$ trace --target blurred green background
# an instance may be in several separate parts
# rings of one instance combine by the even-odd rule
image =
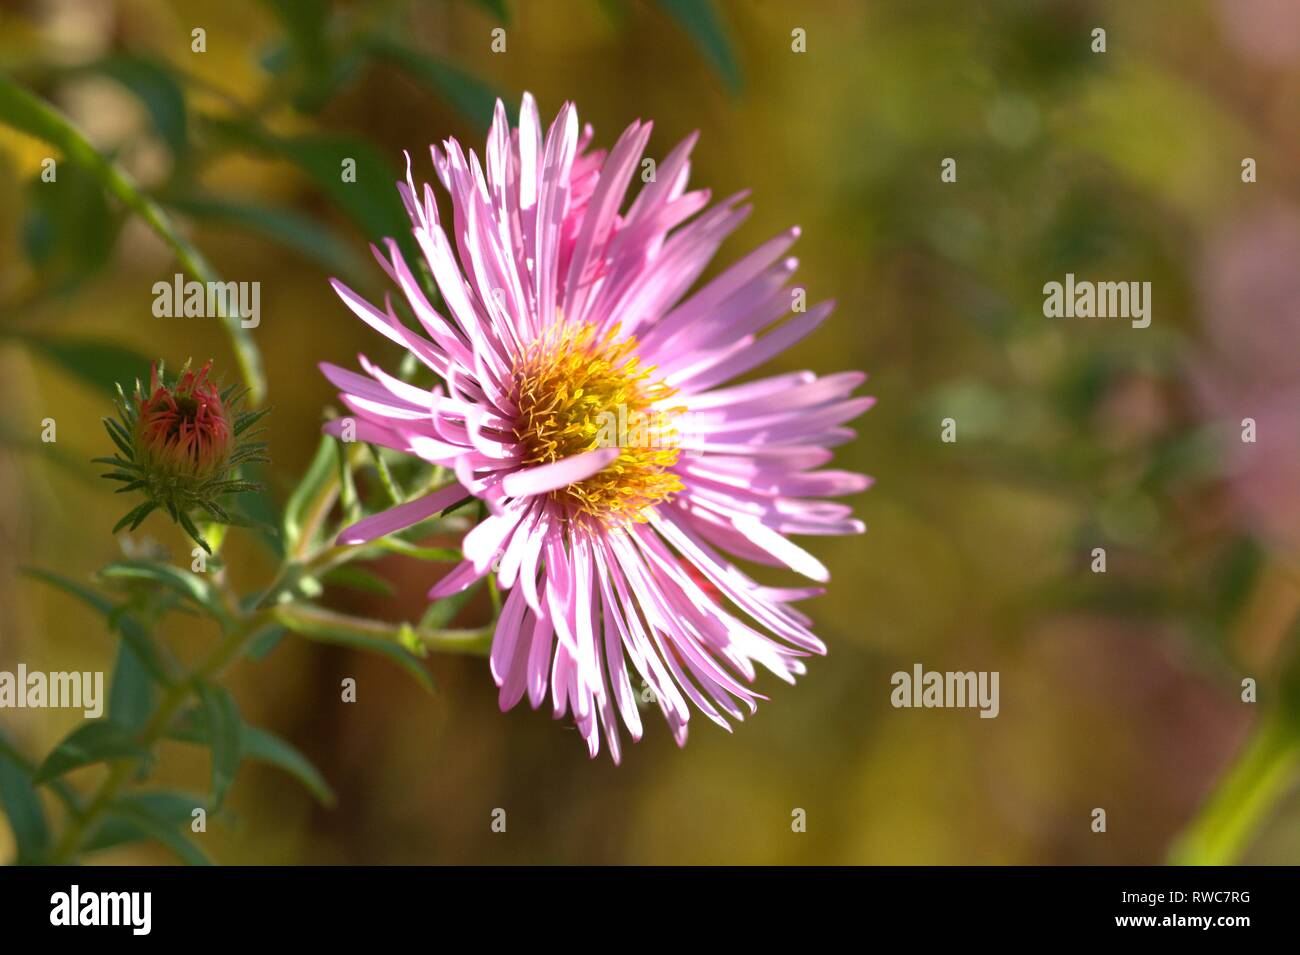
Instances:
[[[7,77],[58,106],[163,205],[224,279],[262,282],[261,325],[252,333],[267,368],[273,465],[265,477],[281,501],[309,461],[333,395],[316,362],[352,365],[359,350],[395,368],[397,352],[346,312],[325,281],[334,274],[376,299],[386,286],[365,245],[401,228],[394,182],[408,148],[419,180],[434,179],[426,145],[452,135],[479,151],[493,97],[533,92],[548,118],[569,98],[607,147],[633,118],[653,118],[652,156],[701,129],[691,180],[720,196],[751,187],[756,212],[724,246],[713,271],[795,222],[802,283],[841,304],[824,329],[763,371],[867,369],[877,403],[836,463],[877,479],[853,504],[870,529],[863,538],[810,540],[834,575],[828,595],[808,605],[830,650],[795,688],[763,679],[773,699],[731,736],[700,719],[680,752],[657,719],[619,767],[588,759],[576,732],[524,707],[502,715],[483,659],[432,655],[433,697],[385,661],[290,638],[263,663],[236,668],[229,683],[246,717],[291,739],[320,766],[340,797],[328,810],[275,771],[247,766],[203,845],[221,863],[1159,863],[1295,669],[1300,570],[1300,7],[1285,0],[1198,2],[637,2],[568,0],[330,3],[11,0],[0,5],[0,66]],[[105,450],[106,380],[191,356],[238,377],[230,343],[215,320],[153,318],[153,283],[179,271],[172,250],[72,163],[59,162],[57,191],[38,179],[51,146],[0,126],[0,669],[108,669],[115,650],[101,618],[16,570],[30,563],[86,580],[103,563],[156,542],[184,563],[190,545],[161,519],[118,541],[108,532],[123,509],[86,461]],[[890,708],[890,675],[918,663],[932,670],[999,670],[1002,713]],[[1153,323],[1044,318],[1042,285],[1066,276],[1153,283]],[[1300,808],[1292,759],[1242,858],[1257,863],[1300,863]],[[392,599],[331,590],[330,605],[392,621],[420,617],[431,566],[395,557],[379,567],[398,587]],[[81,719],[69,710],[7,710],[0,723],[19,749],[41,755]],[[272,569],[257,543],[234,531],[226,548],[230,574],[251,589]],[[165,746],[158,779],[201,788],[208,764],[201,750]],[[100,854],[107,863],[170,862],[166,851],[145,843]],[[173,617],[166,637],[182,656],[212,636]],[[338,183],[338,156],[358,157],[358,183]],[[339,703],[339,680],[358,679],[358,703]],[[1260,703],[1240,701],[1244,677],[1259,681]],[[1259,422],[1255,445],[1238,440],[1245,416]],[[1107,574],[1090,572],[1093,547],[1107,549]],[[43,418],[57,420],[57,444],[39,442]],[[957,419],[957,443],[940,442],[942,418]],[[463,611],[468,625],[491,614],[485,600]],[[1093,807],[1107,809],[1107,833],[1090,830]],[[940,182],[943,158],[957,159],[957,182]],[[507,834],[489,830],[496,807],[508,811]],[[1243,158],[1258,161],[1258,183],[1242,182]],[[807,833],[791,832],[793,809],[807,810]],[[206,53],[191,52],[193,28],[206,29]],[[1106,29],[1106,53],[1091,52],[1093,28]],[[806,53],[791,51],[794,29],[806,30]],[[0,821],[0,859],[13,846]]]

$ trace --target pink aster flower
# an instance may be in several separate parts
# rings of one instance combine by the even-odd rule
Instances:
[[[506,597],[492,643],[489,663],[505,711],[526,697],[535,709],[548,697],[556,718],[571,714],[594,757],[603,733],[615,762],[620,759],[620,719],[635,741],[643,731],[637,698],[648,688],[680,746],[695,710],[726,729],[764,698],[751,687],[759,666],[788,682],[805,671],[803,657],[826,650],[794,603],[822,590],[760,586],[734,560],[779,565],[824,583],[828,570],[789,536],[861,533],[847,505],[821,500],[866,489],[865,476],[821,468],[853,433],[843,426],[873,401],[850,395],[866,376],[854,371],[821,377],[804,370],[735,384],[818,327],[833,310],[831,301],[791,312],[803,300],[789,284],[797,262],[785,255],[799,231],[779,234],[691,293],[722,241],[748,216],[743,192],[707,210],[709,192],[686,190],[693,134],[671,151],[625,209],[624,198],[650,136],[650,123],[632,123],[608,152],[588,150],[593,135],[566,103],[545,135],[532,97],[525,94],[516,130],[498,102],[483,161],[452,138],[432,150],[436,174],[451,198],[451,217],[443,219],[430,185],[398,184],[417,242],[446,305],[445,315],[432,307],[392,239],[374,253],[423,326],[423,336],[335,280],[334,288],[356,316],[415,355],[446,384],[429,391],[398,379],[360,356],[365,376],[324,363],[322,369],[354,416],[355,437],[450,468],[455,482],[345,529],[339,540],[358,544],[420,522],[471,494],[487,503],[488,516],[464,537],[464,560],[429,591],[430,599],[446,598],[493,572]]]

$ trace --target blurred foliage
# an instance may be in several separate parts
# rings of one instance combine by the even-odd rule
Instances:
[[[102,449],[92,432],[112,382],[146,374],[150,358],[213,354],[276,404],[275,460],[249,516],[280,531],[228,541],[217,565],[229,593],[247,599],[274,573],[295,598],[244,636],[258,679],[235,667],[227,690],[189,694],[170,733],[173,763],[115,802],[81,848],[125,861],[153,860],[148,840],[189,861],[1111,862],[1300,859],[1294,721],[1282,704],[1297,666],[1300,327],[1285,249],[1264,260],[1232,237],[1300,207],[1300,51],[1283,4],[1198,0],[1177,7],[1106,0],[784,4],[754,0],[444,0],[32,3],[0,9],[0,491],[0,655],[82,670],[90,657],[115,673],[109,728],[77,740],[56,714],[28,714],[0,736],[0,796],[19,861],[48,858],[59,830],[49,820],[79,818],[95,768],[72,769],[76,752],[138,765],[129,747],[175,673],[215,646],[229,610],[179,581],[161,604],[131,583],[142,563],[163,575],[180,537],[108,539],[111,510],[74,472]],[[814,541],[835,576],[827,596],[808,605],[832,651],[794,691],[770,686],[774,700],[732,738],[698,731],[683,752],[653,730],[620,768],[586,763],[570,734],[529,713],[498,714],[482,661],[420,656],[420,634],[454,627],[473,635],[492,614],[485,591],[425,607],[430,565],[454,559],[458,516],[415,528],[350,562],[329,567],[329,530],[437,479],[407,459],[360,449],[348,460],[318,436],[319,408],[333,400],[315,362],[399,357],[342,313],[324,280],[335,273],[376,299],[385,289],[365,243],[410,238],[394,187],[408,149],[418,178],[431,178],[425,145],[452,135],[477,148],[497,94],[511,111],[526,88],[550,111],[572,98],[607,146],[634,116],[656,120],[653,155],[702,128],[691,176],[720,195],[754,187],[755,220],[722,248],[718,268],[797,219],[802,280],[841,302],[826,330],[787,358],[782,369],[867,367],[880,402],[836,463],[877,477],[858,505],[872,530],[864,539]],[[264,281],[268,319],[255,333],[150,318],[148,288],[175,271]],[[999,669],[1005,695],[999,720],[891,710],[888,676],[921,660],[930,669]],[[1150,280],[1156,292],[1151,328],[1043,318],[1042,285],[1070,273],[1098,280]],[[1253,261],[1263,304],[1230,309],[1212,291]],[[193,805],[214,808],[226,802],[202,850],[182,836]],[[253,769],[267,763],[338,809],[326,815]],[[1224,354],[1267,321],[1278,330],[1231,375]],[[13,572],[18,563],[60,568],[61,602]],[[1276,407],[1278,424],[1243,448],[1239,421]],[[348,675],[367,688],[346,719],[338,716],[337,686]],[[511,807],[510,839],[488,833],[493,806]],[[400,683],[402,670],[440,691],[433,701]],[[1088,830],[1094,806],[1108,807],[1110,835]],[[37,440],[45,416],[58,419],[59,443]],[[808,810],[809,832],[789,832],[791,808]],[[1242,679],[1258,680],[1259,704],[1241,703]],[[1240,181],[1245,156],[1259,160],[1260,182]],[[958,420],[958,442],[938,441],[944,417]],[[40,179],[53,143],[58,189]],[[191,29],[206,27],[207,53],[191,53]],[[1093,548],[1107,549],[1107,573],[1090,572]],[[1094,27],[1108,30],[1108,52],[1090,51]],[[939,180],[943,158],[957,159],[957,182]],[[342,159],[356,159],[356,183],[340,180]],[[791,52],[794,28],[806,30],[807,53]]]

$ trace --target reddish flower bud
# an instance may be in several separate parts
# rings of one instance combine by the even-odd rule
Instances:
[[[138,419],[136,425],[137,460],[150,472],[169,475],[176,479],[203,481],[224,470],[232,445],[232,426],[218,390],[207,378],[211,365],[209,361],[197,373],[187,368],[174,386],[168,387],[160,382],[157,365],[151,369],[150,396],[138,398]]]
[[[233,386],[221,391],[209,378],[210,361],[196,372],[186,365],[178,379],[168,382],[161,363],[153,365],[147,392],[137,380],[132,400],[118,387],[118,419],[104,419],[105,427],[121,454],[95,460],[114,468],[103,477],[125,483],[118,493],[139,491],[145,500],[121,519],[113,531],[136,528],[153,510],[162,507],[197,543],[210,550],[195,520],[226,524],[247,522],[229,512],[219,499],[225,495],[259,489],[257,485],[238,476],[238,466],[267,461],[264,443],[250,441],[260,430],[249,431],[268,411],[240,411],[244,391]]]

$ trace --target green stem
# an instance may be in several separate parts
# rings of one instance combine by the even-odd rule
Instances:
[[[1286,660],[1284,645],[1300,611],[1300,600],[1283,564],[1261,572],[1235,626],[1231,643],[1271,685],[1269,708],[1258,722],[1245,745],[1195,817],[1169,850],[1169,862],[1188,865],[1218,865],[1235,863],[1249,847],[1258,830],[1300,773],[1300,658],[1277,670],[1280,660]]]
[[[1181,836],[1169,854],[1171,863],[1187,865],[1220,865],[1236,863],[1270,810],[1287,791],[1300,773],[1300,736],[1281,712],[1275,711],[1265,717],[1242,752],[1223,778],[1192,824]]]
[[[438,652],[486,654],[495,626],[466,629],[415,627],[408,624],[396,624],[343,614],[310,604],[295,603],[282,605],[275,610],[276,621],[293,632],[309,635],[327,636],[332,634],[364,636],[400,645],[404,629],[412,633],[423,646]]]
[[[304,577],[316,577],[348,562],[370,545],[339,545],[321,549],[302,558],[287,561],[280,569],[256,605],[256,609],[265,609],[280,603],[286,594],[292,594]]]

